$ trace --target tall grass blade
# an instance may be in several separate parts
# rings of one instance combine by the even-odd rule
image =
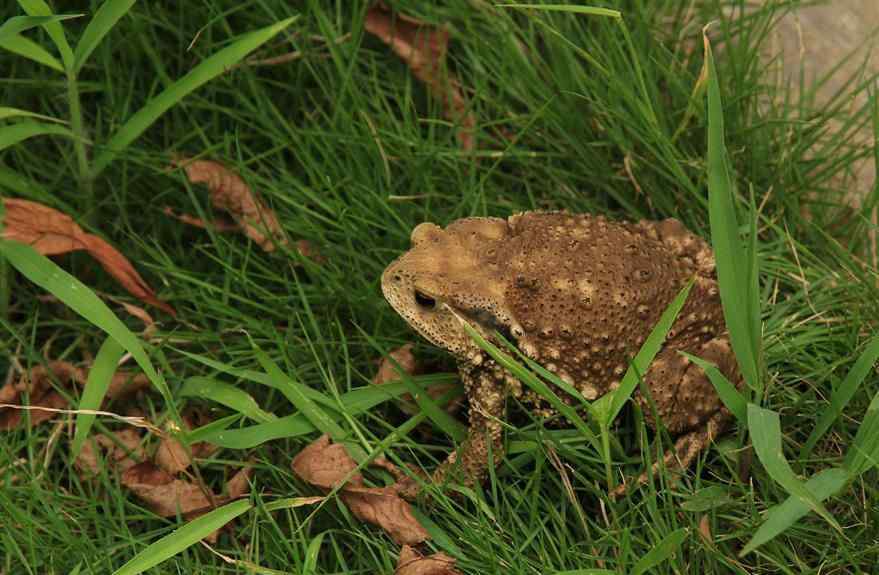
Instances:
[[[129,10],[136,0],[105,0],[89,23],[79,40],[74,52],[74,72],[78,73],[91,54],[104,37]]]
[[[114,575],[136,575],[145,571],[180,553],[192,545],[203,539],[235,518],[250,510],[252,506],[249,501],[241,500],[220,507],[188,523],[150,545],[115,572]]]
[[[336,442],[342,442],[348,434],[312,400],[306,394],[303,390],[304,386],[287,375],[258,347],[253,347],[256,357],[268,376],[279,383],[279,388],[291,403],[321,432],[327,434]]]
[[[691,279],[666,308],[637,353],[630,364],[618,388],[611,395],[609,410],[604,414],[605,418],[603,425],[608,426],[617,416],[637,386],[640,378],[646,371],[660,349],[668,333],[685,303],[693,284]]]
[[[124,353],[124,348],[117,343],[112,337],[107,337],[100,348],[89,371],[86,383],[77,409],[92,411],[100,409],[101,404],[108,390],[119,361]],[[84,442],[95,420],[95,414],[79,413],[76,417],[76,427],[74,437],[71,446],[71,460],[76,460]]]
[[[819,440],[841,414],[872,369],[873,365],[879,360],[879,335],[875,335],[870,341],[840,385],[832,393],[830,399],[830,405],[824,408],[816,424],[800,452],[800,458],[805,458],[810,454]]]
[[[13,53],[53,69],[60,72],[64,71],[63,65],[50,53],[44,48],[30,39],[20,35],[15,35],[10,37],[3,37],[0,41],[0,49]]]
[[[255,399],[244,391],[228,383],[201,376],[194,376],[185,380],[178,393],[182,397],[198,397],[217,402],[243,414],[253,420],[262,423],[273,421],[277,419],[275,415],[261,409]]]
[[[72,70],[73,62],[73,53],[69,44],[66,38],[64,30],[59,21],[65,20],[71,17],[77,17],[81,15],[71,16],[72,15],[61,16],[57,16],[53,14],[49,5],[43,0],[18,0],[18,3],[25,12],[30,16],[43,17],[50,17],[51,20],[43,24],[48,34],[58,49],[63,65],[66,70]]]
[[[781,534],[811,510],[809,506],[797,497],[790,496],[784,502],[769,509],[765,520],[751,539],[742,550],[739,555],[744,556]],[[839,468],[829,468],[821,471],[812,476],[805,484],[806,488],[813,494],[817,500],[822,501],[842,490],[848,481],[849,475],[846,470]]]
[[[97,175],[111,163],[119,153],[138,137],[165,112],[199,87],[228,70],[251,52],[283,30],[297,18],[294,16],[260,30],[247,34],[230,45],[203,61],[192,70],[152,99],[119,128],[107,143],[105,149],[95,158],[92,169],[93,175]]]
[[[754,341],[752,329],[754,314],[759,314],[759,293],[752,293],[747,255],[739,236],[739,229],[733,197],[733,187],[724,140],[723,113],[719,86],[709,41],[706,35],[704,41],[705,56],[708,69],[708,165],[709,217],[721,300],[732,345],[747,385],[760,396],[761,392],[761,382],[759,376],[758,351],[759,341]]]
[[[661,563],[671,557],[680,546],[687,536],[687,528],[681,528],[671,533],[665,537],[652,549],[638,560],[629,575],[640,575],[651,572]]]
[[[747,401],[745,398],[716,366],[710,362],[685,352],[679,352],[692,361],[706,373],[725,406],[736,418],[742,425],[747,425]]]
[[[10,107],[0,107],[0,120],[4,120],[9,118],[22,117],[34,118],[63,124],[68,122],[53,117],[40,114],[26,110]]]
[[[842,533],[841,527],[819,500],[799,479],[795,474],[783,454],[782,447],[780,423],[778,414],[772,410],[764,409],[752,403],[748,405],[748,417],[749,431],[755,452],[766,470],[770,477],[790,494],[796,497],[823,518],[836,529]]]
[[[588,15],[610,17],[619,19],[623,16],[620,11],[604,8],[573,5],[554,5],[532,4],[495,4],[495,8],[522,9],[532,9],[540,11],[552,11]]]
[[[36,27],[44,26],[48,29],[50,24],[73,18],[81,17],[83,14],[68,14],[64,15],[20,16],[13,17],[4,22],[0,27],[0,40],[5,41],[15,37],[23,32]]]
[[[50,293],[88,321],[109,335],[128,351],[163,397],[170,408],[174,410],[174,403],[164,378],[155,369],[136,335],[130,331],[94,292],[76,278],[62,269],[53,262],[27,245],[7,240],[0,240],[0,253],[25,277]]]
[[[868,407],[867,412],[846,455],[844,466],[848,471],[852,479],[865,472],[879,463],[879,392],[876,393]]]
[[[32,137],[46,135],[61,135],[73,138],[74,134],[68,129],[62,126],[55,124],[51,124],[27,120],[19,122],[0,128],[0,151]]]

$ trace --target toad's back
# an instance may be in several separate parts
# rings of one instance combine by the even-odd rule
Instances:
[[[628,364],[628,358],[636,352],[664,310],[695,270],[693,263],[677,256],[660,238],[652,221],[639,224],[610,222],[601,217],[552,213],[527,213],[510,219],[510,234],[497,253],[498,260],[506,263],[505,298],[516,324],[512,333],[522,351],[577,387],[588,397],[597,397],[622,376]]]

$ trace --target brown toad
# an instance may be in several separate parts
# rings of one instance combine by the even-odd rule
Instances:
[[[470,405],[468,439],[435,473],[434,481],[442,480],[456,461],[466,482],[481,481],[486,471],[489,447],[497,463],[503,456],[502,430],[507,396],[513,395],[539,415],[550,416],[556,411],[482,351],[465,332],[460,321],[466,321],[491,342],[495,330],[506,335],[523,353],[571,385],[591,401],[616,388],[633,357],[669,303],[692,277],[695,281],[688,298],[657,357],[643,376],[664,425],[677,438],[674,451],[666,456],[666,464],[686,466],[725,426],[731,418],[703,371],[677,352],[685,351],[715,363],[728,378],[740,386],[741,380],[727,337],[717,285],[713,253],[707,243],[674,219],[633,223],[608,221],[605,217],[551,212],[527,212],[507,218],[464,218],[442,228],[427,222],[416,227],[411,234],[412,248],[387,267],[381,279],[386,300],[419,334],[455,355]],[[650,424],[656,427],[646,397],[635,394]]]

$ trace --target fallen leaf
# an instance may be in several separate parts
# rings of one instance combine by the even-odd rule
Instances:
[[[145,456],[142,444],[143,439],[136,429],[126,428],[115,432],[110,435],[102,434],[88,438],[85,442],[75,462],[76,466],[84,477],[94,476],[100,473],[100,454],[104,453],[109,468],[113,470],[125,471],[144,460]]]
[[[422,556],[418,552],[408,545],[404,545],[401,550],[399,557],[397,566],[394,573],[396,575],[461,575],[459,571],[454,568],[455,563],[455,559],[441,552],[426,556]]]
[[[262,203],[239,175],[218,162],[205,160],[190,160],[184,157],[173,159],[172,166],[182,167],[191,184],[205,183],[208,187],[212,204],[217,208],[226,211],[236,222],[240,230],[267,252],[273,251],[276,245],[286,246],[288,242],[274,212]],[[193,221],[179,218],[195,225],[205,226],[203,221],[186,216]]]
[[[156,464],[161,468],[171,474],[175,474],[186,470],[191,464],[193,458],[204,458],[216,451],[217,446],[204,442],[197,442],[189,446],[189,451],[177,438],[167,434],[161,441],[154,458]],[[189,415],[183,415],[182,419],[187,431],[191,430],[193,426]]]
[[[226,495],[218,495],[210,492],[189,481],[177,478],[172,474],[157,466],[154,462],[147,461],[131,467],[123,473],[120,480],[123,486],[130,490],[139,498],[155,513],[163,517],[170,517],[179,514],[190,520],[211,510],[249,493],[250,489],[249,478],[252,470],[249,466],[242,468],[226,483]],[[205,538],[215,542],[218,533],[217,530]]]
[[[711,528],[710,517],[706,514],[701,516],[698,527],[698,531],[701,536],[707,545],[713,546],[714,544]]]
[[[412,376],[423,372],[412,351],[413,344],[408,343],[388,353],[388,357],[383,357],[379,363],[379,367],[372,380],[373,384],[379,385],[392,382],[400,381],[400,377],[391,359],[395,360],[406,374]],[[419,412],[420,408],[409,393],[401,395],[397,403],[403,411],[411,415]],[[455,388],[458,384],[451,383],[432,386],[427,390],[428,395],[435,400]],[[463,395],[450,400],[445,409],[448,413],[452,414],[458,411],[463,403]]]
[[[68,361],[49,361],[46,366],[41,365],[35,366],[21,376],[17,382],[10,381],[0,389],[0,404],[19,405],[30,411],[30,424],[34,426],[55,417],[58,413],[51,410],[68,408],[68,401],[52,385],[53,378],[64,384],[73,383],[80,386],[86,385],[87,370],[75,366]],[[117,371],[113,376],[104,400],[113,400],[136,392],[151,385],[145,374],[135,374],[125,371]],[[9,430],[18,426],[24,418],[24,409],[0,407],[0,430]],[[24,393],[28,394],[28,404],[24,405],[23,398]]]
[[[178,479],[151,461],[146,461],[131,467],[122,474],[121,483],[146,503],[149,508],[158,515],[165,517],[173,516],[179,513],[184,515],[197,511],[202,511],[212,507],[211,501],[200,487],[186,480]]]
[[[458,142],[464,150],[472,150],[474,146],[474,129],[476,122],[474,115],[468,111],[468,103],[456,78],[445,69],[445,60],[448,46],[449,32],[444,29],[436,29],[419,20],[400,14],[394,14],[380,2],[369,8],[366,14],[364,24],[365,29],[386,44],[408,65],[414,76],[426,84],[435,97],[440,101],[446,116],[460,126],[457,133]]]
[[[348,454],[343,444],[332,444],[328,435],[323,435],[296,455],[291,464],[293,471],[303,480],[325,491],[339,487],[339,496],[357,518],[380,526],[397,544],[413,544],[421,542],[429,538],[429,534],[414,516],[408,503],[400,498],[393,486],[377,488],[365,487],[361,473],[351,473],[357,468],[357,464]],[[351,476],[343,485],[345,477]],[[382,466],[389,465],[385,461]]]
[[[72,218],[54,209],[32,201],[4,197],[3,201],[5,209],[4,226],[0,237],[29,245],[44,256],[59,255],[78,250],[85,250],[132,295],[174,316],[175,310],[166,303],[158,299],[155,293],[137,272],[129,261],[111,245],[99,237],[85,232]]]

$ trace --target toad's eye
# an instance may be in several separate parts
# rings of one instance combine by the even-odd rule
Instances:
[[[415,300],[417,305],[422,308],[427,309],[434,309],[436,305],[436,300],[433,298],[415,289]]]

